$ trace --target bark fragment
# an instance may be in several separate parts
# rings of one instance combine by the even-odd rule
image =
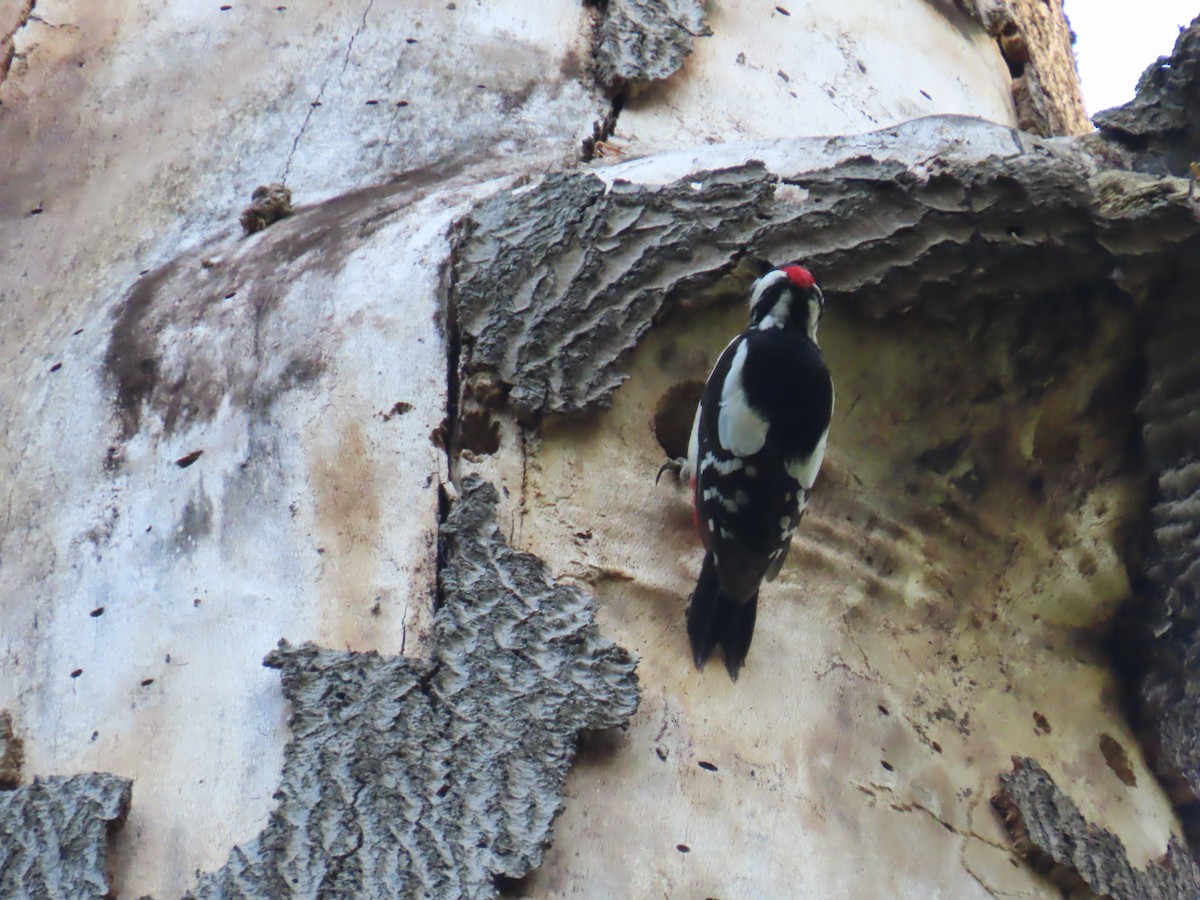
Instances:
[[[10,790],[17,787],[20,783],[24,753],[22,739],[14,732],[11,714],[6,710],[0,710],[0,790]]]
[[[1081,898],[1104,897],[1118,900],[1172,900],[1200,895],[1200,869],[1181,843],[1172,837],[1165,857],[1140,870],[1132,867],[1121,839],[1108,830],[1089,824],[1072,800],[1033,758],[1013,757],[1013,772],[1001,775],[1001,787],[991,801],[1012,835],[1017,852],[1060,887],[1067,896]]]
[[[638,686],[630,654],[598,635],[589,595],[552,582],[540,559],[508,548],[495,523],[496,489],[476,477],[464,478],[461,497],[441,529],[447,557],[442,577],[444,599],[435,618],[436,647],[432,662],[280,643],[264,663],[280,670],[285,693],[294,710],[277,806],[261,835],[245,848],[235,848],[223,869],[204,877],[189,897],[369,896],[494,896],[496,878],[518,878],[539,865],[562,801],[562,788],[580,730],[621,726],[638,707]]]
[[[28,786],[0,793],[0,897],[41,897],[106,898],[112,896],[108,873],[108,835],[122,827],[131,802],[132,781],[105,772],[65,777],[38,778]]]
[[[711,31],[707,26],[703,0],[608,0],[604,7],[603,18],[598,30],[595,56],[597,75],[602,84],[614,90],[630,83],[643,83],[665,79],[677,71],[692,50],[695,38],[710,35]]]
[[[241,214],[239,220],[244,232],[248,235],[262,230],[275,222],[292,214],[291,190],[281,183],[259,186],[253,191],[252,202]]]

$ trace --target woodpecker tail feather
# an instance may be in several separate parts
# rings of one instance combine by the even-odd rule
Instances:
[[[735,681],[749,651],[755,625],[758,596],[757,591],[745,602],[739,603],[721,589],[713,554],[709,551],[705,556],[697,584],[691,596],[687,612],[687,630],[696,666],[701,669],[717,645],[722,648],[725,664],[731,678]]]

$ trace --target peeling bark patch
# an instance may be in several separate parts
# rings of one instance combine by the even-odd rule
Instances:
[[[131,802],[132,780],[105,773],[36,779],[31,785],[0,793],[0,897],[41,897],[106,898],[113,895],[109,881],[108,835],[122,827]]]
[[[1149,900],[1200,896],[1200,869],[1182,844],[1172,836],[1166,857],[1141,870],[1132,867],[1120,837],[1087,822],[1074,802],[1055,783],[1051,777],[1034,759],[1013,757],[1013,771],[1000,777],[1001,787],[991,800],[1012,836],[1017,853],[1071,896],[1110,897],[1116,900]]]
[[[8,710],[0,710],[0,790],[10,790],[16,788],[20,783],[24,754],[23,741],[15,734],[11,715]]]
[[[1186,177],[1193,162],[1200,156],[1200,15],[1179,35],[1170,57],[1161,57],[1144,71],[1137,84],[1134,99],[1121,106],[1098,113],[1093,120],[1103,136],[1115,141],[1130,151],[1136,168],[1142,171]]]
[[[706,24],[704,0],[608,0],[604,7],[603,18],[598,28],[594,53],[597,76],[600,82],[610,89],[617,90],[629,83],[644,83],[666,79],[677,71],[692,51],[695,38],[713,34]]]
[[[189,897],[368,896],[495,896],[497,879],[516,879],[541,864],[579,731],[624,725],[638,705],[635,664],[627,652],[599,636],[589,595],[552,582],[539,558],[509,549],[495,523],[496,490],[471,476],[442,528],[445,559],[441,585],[444,598],[435,615],[435,649],[432,662],[282,644],[264,662],[281,671],[284,691],[294,711],[277,806],[261,835],[245,848],[235,848],[223,869],[203,877]]]
[[[459,227],[453,297],[463,345],[461,367],[463,384],[478,373],[487,373],[511,388],[508,399],[522,421],[535,421],[541,414],[578,412],[593,405],[607,406],[613,391],[625,379],[616,366],[648,328],[672,289],[713,280],[741,256],[740,240],[769,209],[773,188],[760,164],[700,174],[657,189],[619,183],[609,190],[593,175],[552,175],[530,190],[503,193],[485,203]]]

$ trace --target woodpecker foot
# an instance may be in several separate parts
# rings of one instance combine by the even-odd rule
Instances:
[[[682,458],[669,459],[661,466],[656,475],[655,484],[658,484],[663,473],[669,471],[675,481],[679,481],[683,478],[687,465],[687,459]]]

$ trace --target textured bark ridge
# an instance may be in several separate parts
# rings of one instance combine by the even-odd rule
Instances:
[[[1147,343],[1147,390],[1138,410],[1144,420],[1144,441],[1146,460],[1157,479],[1157,494],[1151,514],[1152,533],[1146,556],[1147,603],[1136,613],[1140,617],[1144,676],[1139,692],[1143,707],[1142,716],[1156,768],[1177,803],[1192,805],[1184,814],[1193,840],[1197,838],[1197,803],[1200,799],[1200,569],[1200,424],[1200,369],[1195,350],[1200,327],[1192,287],[1197,273],[1193,264],[1174,277],[1160,315],[1154,318]]]
[[[442,530],[447,562],[442,573],[443,601],[435,616],[436,647],[432,662],[285,644],[268,655],[264,664],[281,670],[284,691],[294,710],[277,807],[260,837],[244,849],[236,847],[224,868],[203,878],[190,897],[364,896],[445,897],[493,897],[497,876],[520,877],[542,862],[579,730],[611,728],[625,723],[639,704],[635,665],[627,652],[598,636],[589,597],[578,590],[552,583],[540,559],[508,548],[495,523],[496,490],[471,476]]]
[[[43,897],[104,898],[112,896],[109,880],[108,835],[122,827],[130,806],[132,781],[105,772],[67,777],[39,778],[28,786],[0,793],[0,897]]]
[[[665,79],[678,70],[687,56],[692,52],[694,39],[711,34],[706,24],[704,0],[609,0],[604,9],[603,19],[598,29],[595,56],[597,76],[602,83],[614,90],[628,83],[642,83]]]
[[[1200,870],[1183,845],[1172,837],[1165,857],[1142,870],[1132,867],[1121,839],[1111,832],[1088,823],[1070,797],[1061,790],[1037,762],[1029,758],[1013,758],[1013,772],[1001,776],[1001,787],[992,801],[1012,835],[1019,853],[1073,898],[1103,897],[1118,900],[1168,900],[1200,896]]]
[[[462,339],[461,373],[467,394],[479,379],[502,384],[490,394],[498,402],[506,395],[519,416],[530,421],[544,413],[570,413],[607,402],[622,380],[621,359],[660,313],[681,307],[675,298],[701,303],[743,292],[751,267],[737,267],[742,258],[790,259],[801,253],[830,296],[881,318],[920,305],[942,320],[976,317],[978,302],[1044,302],[1043,316],[1066,314],[1062,298],[1099,290],[1134,289],[1161,275],[1181,248],[1200,248],[1200,232],[1184,185],[1104,168],[1077,142],[1038,139],[975,120],[941,116],[866,136],[760,144],[765,162],[690,174],[655,189],[614,182],[609,192],[595,175],[551,176],[533,188],[503,193],[485,204],[466,222],[460,240],[453,297]]]
[[[1143,423],[1145,458],[1157,487],[1144,566],[1144,603],[1132,613],[1139,627],[1132,632],[1140,638],[1127,648],[1142,675],[1138,690],[1143,731],[1156,770],[1181,811],[1191,841],[1200,841],[1200,569],[1200,448],[1200,371],[1195,352],[1200,319],[1195,310],[1196,255],[1185,252],[1164,269],[1153,290],[1153,315],[1148,318],[1146,347],[1147,385],[1139,410]],[[1200,156],[1200,16],[1179,36],[1171,56],[1161,58],[1142,74],[1134,101],[1094,117],[1104,136],[1129,150],[1135,168],[1149,172],[1185,175]]]
[[[500,382],[518,416],[529,421],[544,413],[570,413],[606,403],[624,378],[615,365],[649,327],[671,289],[687,284],[692,273],[725,269],[739,254],[739,242],[769,209],[772,190],[761,164],[698,175],[658,189],[617,183],[610,191],[595,174],[552,175],[530,190],[503,193],[482,205],[463,225],[457,255],[453,298],[463,347],[461,365],[468,396],[481,381]]]
[[[1130,150],[1135,168],[1148,172],[1186,176],[1200,149],[1200,16],[1179,35],[1170,57],[1161,57],[1144,71],[1137,85],[1135,98],[1122,106],[1100,112],[1092,119],[1104,135]]]

